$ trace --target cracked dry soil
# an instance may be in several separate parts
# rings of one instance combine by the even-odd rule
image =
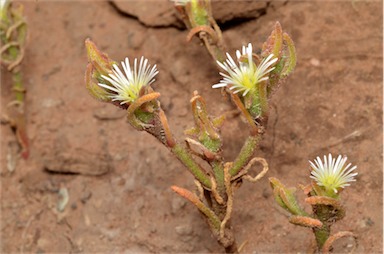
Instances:
[[[221,252],[221,248],[211,236],[197,210],[170,190],[171,184],[193,189],[193,179],[162,145],[145,133],[136,132],[125,121],[123,112],[117,108],[94,100],[88,95],[83,82],[86,63],[84,40],[89,37],[112,58],[119,61],[128,56],[132,59],[144,55],[157,65],[160,72],[153,87],[162,95],[160,99],[176,137],[182,139],[184,129],[193,125],[189,101],[194,89],[208,100],[207,107],[213,116],[233,108],[218,92],[210,87],[221,79],[209,55],[196,39],[186,44],[186,33],[168,1],[122,2],[85,1],[57,2],[23,2],[29,26],[29,39],[23,66],[27,98],[28,133],[31,141],[31,157],[26,161],[20,160],[12,174],[7,171],[7,153],[16,139],[7,125],[1,125],[1,252],[62,252],[106,253],[117,252],[135,253],[150,252],[174,253]],[[358,253],[382,253],[383,220],[382,177],[382,1],[310,1],[237,2],[214,2],[213,12],[223,29],[223,34],[230,54],[248,42],[259,48],[278,20],[296,43],[298,58],[296,70],[272,98],[269,127],[256,155],[266,158],[270,166],[267,176],[279,177],[288,187],[308,183],[309,161],[328,153],[345,154],[358,169],[359,174],[356,182],[341,194],[348,214],[334,226],[333,231],[350,230],[359,236]],[[274,202],[266,177],[256,184],[245,183],[236,193],[232,224],[239,244],[246,241],[243,253],[301,253],[309,251],[314,239],[309,229],[296,227],[288,223],[287,216]],[[232,118],[224,124],[225,159],[233,160],[245,138],[244,125],[239,118]],[[10,77],[2,68],[1,85],[2,114],[6,110],[5,105],[11,100]],[[61,213],[57,211],[59,189],[68,189],[69,201]],[[334,245],[336,253],[348,250],[350,243],[347,239]]]

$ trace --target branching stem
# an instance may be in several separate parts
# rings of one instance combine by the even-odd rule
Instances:
[[[257,146],[261,139],[261,135],[258,135],[254,136],[249,136],[243,146],[238,156],[234,162],[232,167],[229,171],[230,175],[233,176],[237,175],[242,168],[249,162],[252,157]]]
[[[180,144],[176,144],[175,146],[171,148],[172,153],[184,164],[200,183],[202,183],[205,188],[211,189],[212,185],[210,179],[204,169],[199,165],[197,163],[192,157],[188,151],[181,145]]]

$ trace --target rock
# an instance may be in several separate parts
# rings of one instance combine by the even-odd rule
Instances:
[[[216,21],[220,23],[224,23],[232,20],[249,19],[256,18],[260,16],[266,12],[267,2],[261,1],[255,1],[212,1],[212,12],[214,17]]]
[[[182,208],[186,205],[186,201],[180,197],[178,196],[176,197],[174,197],[171,202],[171,213],[173,214],[177,214],[181,208]]]
[[[176,226],[175,229],[176,233],[180,235],[191,235],[193,232],[193,228],[189,225],[178,225],[180,226]]]
[[[82,194],[80,199],[83,204],[85,204],[92,196],[92,192],[88,190],[86,192],[85,190]]]
[[[315,67],[319,67],[321,64],[320,60],[319,60],[316,58],[311,58],[309,62],[310,62],[311,65]]]
[[[87,175],[101,175],[107,173],[112,167],[110,163],[111,160],[109,155],[103,154],[98,154],[89,152],[83,149],[77,149],[70,151],[53,151],[56,152],[55,156],[50,156],[44,159],[44,168],[49,171],[60,173],[75,173]]]
[[[137,18],[140,22],[147,26],[154,27],[165,27],[169,26],[180,27],[184,27],[182,21],[180,20],[172,2],[168,0],[156,0],[156,8],[154,8],[154,0],[143,0],[141,1],[112,1],[113,5],[121,12],[129,16]],[[259,17],[266,12],[267,2],[253,1],[212,1],[212,13],[217,22],[223,23],[237,19],[250,19]]]
[[[41,106],[44,108],[55,108],[59,106],[63,105],[63,101],[59,99],[47,98],[43,98],[41,101]]]
[[[101,175],[106,173],[112,169],[112,159],[108,152],[103,148],[101,142],[94,138],[91,140],[85,140],[81,143],[85,144],[80,146],[74,144],[75,142],[74,137],[71,138],[67,137],[61,137],[53,141],[53,147],[46,147],[42,158],[44,169],[48,171],[59,173],[74,173],[88,175]],[[92,143],[94,140],[95,144]]]
[[[168,0],[158,0],[155,2],[153,1],[143,0],[141,1],[112,1],[113,5],[120,11],[127,15],[132,16],[138,19],[142,23],[147,26],[151,27],[182,26],[182,23],[178,19],[175,11],[172,2]]]
[[[357,223],[359,227],[365,229],[363,228],[368,228],[373,226],[374,224],[374,223],[371,218],[363,217],[365,218],[363,218],[359,220],[358,221]]]

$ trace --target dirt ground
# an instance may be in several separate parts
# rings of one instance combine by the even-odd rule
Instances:
[[[24,3],[29,26],[29,39],[23,66],[24,79],[27,90],[27,125],[31,146],[31,154],[28,160],[19,160],[13,173],[7,170],[7,156],[15,139],[8,125],[1,125],[1,252],[70,253],[76,252],[93,253],[140,253],[145,252],[168,253],[193,253],[222,252],[222,248],[211,236],[197,209],[171,191],[171,184],[194,189],[193,178],[165,147],[148,134],[135,131],[125,120],[125,112],[111,105],[99,102],[90,97],[84,86],[84,73],[87,62],[84,41],[88,37],[118,62],[128,56],[132,59],[144,55],[157,65],[160,72],[153,87],[162,95],[160,100],[176,136],[182,141],[184,129],[193,125],[189,101],[194,89],[207,98],[209,111],[214,116],[234,108],[211,85],[221,80],[215,65],[197,38],[186,44],[186,33],[168,1],[154,8],[155,1],[115,3],[97,1],[78,1],[63,2],[33,1]],[[214,4],[213,11],[222,27],[228,51],[232,54],[243,45],[252,42],[255,48],[261,47],[277,20],[296,43],[298,58],[296,70],[272,98],[270,123],[256,156],[266,157],[271,168],[267,175],[277,177],[290,187],[309,183],[309,160],[330,153],[347,155],[351,163],[358,166],[358,180],[342,192],[342,200],[347,210],[347,216],[333,227],[333,231],[350,230],[359,236],[358,253],[383,253],[383,176],[382,81],[383,61],[382,1],[351,0],[347,1],[283,1],[251,3],[223,1]],[[242,253],[304,253],[309,251],[314,239],[310,229],[294,226],[287,221],[287,214],[275,204],[267,178],[255,184],[246,183],[236,192],[232,223],[239,243],[247,242]],[[245,126],[239,117],[225,122],[223,134],[226,160],[233,160],[246,138]],[[10,76],[1,69],[1,113],[6,113],[6,105],[11,99]],[[62,204],[59,193],[66,189],[70,200],[60,213],[58,205]],[[335,245],[335,252],[346,251],[350,241],[342,241]],[[297,192],[302,201],[305,195]]]

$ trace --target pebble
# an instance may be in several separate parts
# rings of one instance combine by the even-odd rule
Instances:
[[[175,227],[175,231],[180,235],[191,235],[193,232],[193,228],[189,225],[180,225]]]
[[[371,218],[367,217],[369,218],[363,218],[358,221],[358,224],[360,228],[367,228],[372,226],[373,224],[374,226],[374,223]]]
[[[81,199],[81,201],[84,205],[92,196],[92,192],[90,191],[86,191],[82,194]]]
[[[41,102],[42,107],[45,108],[51,108],[56,107],[64,103],[62,102],[64,101],[50,98],[47,99],[43,99]]]
[[[186,201],[182,199],[183,198],[176,196],[178,197],[173,198],[171,202],[171,213],[174,214],[178,213],[182,207],[183,208],[186,205]]]
[[[315,58],[311,58],[310,61],[310,63],[312,66],[319,67],[321,63],[319,62],[321,61]]]

